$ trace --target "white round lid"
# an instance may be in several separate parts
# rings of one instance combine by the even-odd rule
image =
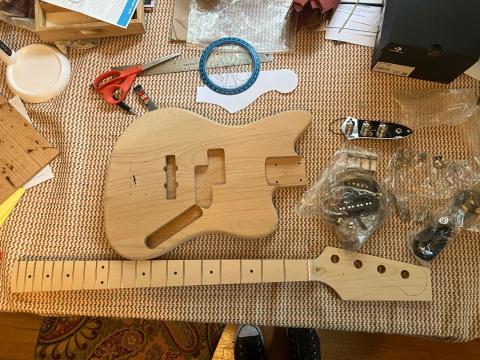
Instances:
[[[33,44],[22,48],[16,52],[16,59],[15,63],[7,66],[6,80],[11,90],[23,100],[27,102],[37,103],[48,101],[61,93],[68,84],[70,76],[70,64],[65,55],[53,47],[41,44]]]

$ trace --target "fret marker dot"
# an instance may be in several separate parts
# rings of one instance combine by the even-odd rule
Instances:
[[[176,272],[175,270],[174,275],[177,275],[177,271]]]
[[[253,269],[250,269],[250,273],[253,273]]]
[[[145,276],[146,275],[145,272],[142,272],[142,276]]]
[[[71,276],[68,274],[66,274],[67,279],[69,277]]]
[[[213,274],[213,270],[210,270],[210,274]]]
[[[33,275],[28,275],[28,278],[31,278],[32,276]]]
[[[103,285],[104,283],[104,281],[102,281],[99,283]]]
[[[47,273],[46,277],[49,278],[50,277]]]

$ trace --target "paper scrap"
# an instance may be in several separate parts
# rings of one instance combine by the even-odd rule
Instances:
[[[0,227],[5,222],[13,210],[24,194],[25,193],[25,189],[24,188],[20,188],[12,194],[8,199],[1,204],[0,205]]]
[[[332,18],[327,25],[325,38],[329,40],[336,40],[365,46],[374,47],[379,22],[381,14],[381,7],[377,6],[360,5],[344,4],[340,4]]]
[[[279,70],[261,71],[258,78],[252,87],[241,93],[236,95],[225,95],[217,93],[205,86],[197,88],[197,92],[196,101],[200,103],[209,103],[219,105],[231,113],[239,111],[246,107],[262,95],[270,91],[277,91],[283,93],[288,93],[293,91],[298,85],[298,75],[293,71],[289,69]],[[213,74],[208,75],[214,83],[222,87],[231,88],[246,82],[251,75],[250,71],[241,73]]]
[[[50,165],[47,165],[32,178],[28,182],[23,185],[24,189],[28,189],[33,187],[41,183],[54,178],[54,175]],[[21,99],[17,96],[16,96],[9,100],[9,102],[16,111],[18,111],[31,125],[32,122]]]
[[[180,41],[185,42],[187,37],[188,21],[190,0],[174,0],[174,8],[173,12],[171,28],[171,32],[170,36],[172,41]]]
[[[466,74],[477,80],[480,80],[480,58],[475,64],[466,71],[465,70],[465,74]]]
[[[104,0],[100,1],[96,0],[42,0],[45,2],[73,11],[78,12],[102,21],[124,28],[126,28],[130,22],[132,17],[136,10],[139,0]]]

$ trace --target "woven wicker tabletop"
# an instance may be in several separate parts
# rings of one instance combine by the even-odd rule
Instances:
[[[199,56],[199,51],[168,42],[172,2],[162,0],[152,14],[147,15],[147,32],[144,36],[104,39],[101,46],[87,51],[74,49],[69,55],[73,72],[70,85],[61,96],[47,103],[26,105],[36,127],[61,153],[52,165],[56,178],[28,191],[0,232],[0,311],[22,311],[48,315],[79,314],[209,322],[246,323],[421,335],[465,340],[480,336],[480,238],[464,231],[448,249],[437,258],[432,267],[433,303],[371,302],[343,302],[327,287],[319,283],[293,283],[230,285],[225,286],[66,292],[11,295],[9,288],[9,274],[15,260],[75,260],[118,259],[105,237],[103,218],[103,185],[110,154],[115,141],[135,117],[105,103],[90,88],[91,80],[111,66],[146,61],[179,51],[183,57]],[[291,94],[268,93],[237,114],[230,114],[217,106],[195,103],[195,89],[202,83],[196,72],[171,74],[141,78],[142,85],[158,105],[189,109],[220,123],[231,125],[245,124],[281,111],[296,109],[309,110],[313,116],[313,123],[297,144],[297,149],[305,158],[309,183],[314,181],[336,150],[345,144],[345,139],[327,131],[330,120],[349,115],[375,119],[393,119],[396,111],[394,93],[400,89],[452,88],[473,87],[480,93],[480,83],[464,75],[448,86],[372,72],[369,68],[372,48],[324,41],[322,34],[300,32],[297,36],[296,52],[275,55],[275,61],[266,65],[265,69],[291,68],[299,74],[300,86]],[[203,236],[190,241],[167,255],[168,259],[268,258],[316,258],[325,246],[339,246],[333,233],[315,218],[299,218],[294,207],[302,197],[303,188],[277,190],[273,199],[279,215],[279,229],[267,238],[252,240],[240,239],[219,235]],[[407,145],[412,148],[442,153],[448,157],[464,158],[469,155],[456,128],[441,127],[421,130],[405,142],[357,143],[381,151],[379,174],[383,175],[389,157],[396,148]],[[365,253],[415,263],[406,243],[408,227],[395,216],[391,217],[361,250]],[[36,35],[1,24],[0,33],[5,42],[16,48],[39,41]],[[143,111],[141,104],[132,92],[126,102]],[[2,80],[0,90],[5,97],[13,96]]]

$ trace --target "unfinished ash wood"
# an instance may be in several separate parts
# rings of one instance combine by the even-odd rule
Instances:
[[[16,111],[4,98],[0,96],[0,204],[4,202],[10,195],[22,186],[44,167],[54,159],[58,154],[57,150]]]
[[[68,41],[72,40],[96,38],[142,34],[145,32],[145,22],[143,1],[139,1],[137,8],[127,28],[123,28],[97,20],[86,15],[65,9],[39,0],[35,0],[35,28],[41,40],[47,42]]]
[[[148,113],[133,123],[118,140],[112,153],[105,188],[105,226],[107,236],[113,248],[124,257],[132,259],[151,259],[161,255],[195,236],[208,233],[222,233],[247,238],[259,238],[271,234],[277,227],[278,219],[272,200],[273,191],[279,186],[297,186],[306,185],[304,161],[294,150],[294,144],[311,122],[310,113],[303,111],[288,111],[242,126],[223,126],[186,110],[171,108]]]
[[[120,261],[53,261],[47,268],[44,261],[20,261],[16,263],[11,274],[11,293],[24,293],[44,291],[88,290],[95,289],[140,288],[203,285],[243,284],[294,281],[320,281],[330,286],[343,300],[412,301],[432,301],[430,270],[424,267],[329,247],[324,250],[319,258],[312,260],[265,260],[255,259],[221,260],[166,260]],[[42,268],[42,277],[36,276],[36,268]]]

